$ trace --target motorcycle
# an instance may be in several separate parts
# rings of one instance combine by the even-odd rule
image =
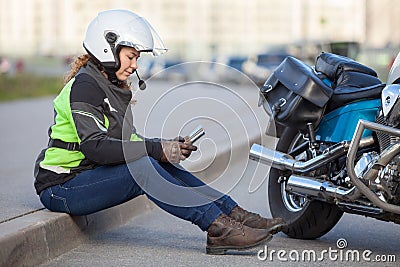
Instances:
[[[268,183],[268,199],[272,217],[282,217],[289,225],[283,232],[290,237],[304,239],[314,239],[322,236],[331,230],[345,212],[374,218],[399,224],[400,220],[400,52],[395,60],[389,74],[386,85],[382,83],[374,70],[349,58],[330,53],[320,53],[313,67],[290,55],[277,67],[260,89],[260,99],[259,106],[263,107],[270,118],[267,134],[280,138],[275,150],[253,143],[248,158],[271,166]]]

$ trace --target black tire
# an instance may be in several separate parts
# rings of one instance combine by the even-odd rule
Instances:
[[[268,185],[268,192],[270,209],[273,217],[281,217],[288,223],[288,227],[282,231],[291,238],[306,239],[314,239],[322,236],[332,229],[340,219],[343,213],[338,207],[332,204],[319,201],[305,201],[301,209],[296,209],[289,205],[284,203],[284,197],[288,197],[287,195],[283,196],[280,183],[278,178],[283,175],[278,169],[271,168]],[[277,144],[277,150],[283,152],[287,152],[295,141],[298,135],[297,129],[286,128]]]

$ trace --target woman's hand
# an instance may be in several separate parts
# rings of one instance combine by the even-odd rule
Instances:
[[[179,163],[182,159],[183,160],[187,158],[182,154],[180,147],[180,142],[176,141],[164,141],[162,142],[161,142],[163,153],[161,158],[161,162]]]
[[[194,146],[189,140],[185,138],[188,141],[182,142],[180,142],[181,153],[187,158],[190,156],[192,152],[197,150],[197,146]]]
[[[191,143],[187,143],[176,141],[164,141],[162,142],[161,143],[163,152],[161,160],[161,162],[179,163],[180,161],[184,160],[188,157],[189,157],[192,151],[196,151],[197,147],[192,145]]]

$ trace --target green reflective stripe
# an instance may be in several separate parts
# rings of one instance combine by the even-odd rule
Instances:
[[[53,139],[59,139],[64,141],[73,143],[77,142],[80,143],[75,124],[72,116],[70,102],[70,96],[71,88],[75,80],[75,77],[67,83],[53,102],[55,113],[55,123],[51,127],[51,133],[50,137]],[[54,147],[50,147],[46,149],[44,160],[40,162],[40,166],[45,169],[58,173],[69,173],[69,169],[79,166],[85,157],[80,151],[71,151]]]
[[[104,117],[104,124],[107,129],[108,129],[109,125],[109,120],[105,114]]]
[[[57,166],[63,168],[69,169],[71,168],[78,167],[83,159],[85,158],[84,154],[79,151],[71,151],[59,148],[53,147],[51,147],[46,150],[44,160],[39,164],[46,166]]]
[[[106,132],[107,130],[107,129],[103,124],[103,122],[91,113],[83,111],[77,110],[72,110],[71,112],[75,114],[77,114],[85,116],[92,118],[95,122],[99,129]]]
[[[132,134],[130,138],[130,141],[143,141],[143,139],[142,139],[138,136],[136,134]]]
[[[55,120],[55,124],[51,128],[51,139],[58,139],[62,140],[66,142],[80,142],[72,116],[70,105],[70,93],[72,85],[75,80],[73,77],[64,87],[54,101],[54,108],[56,113]]]

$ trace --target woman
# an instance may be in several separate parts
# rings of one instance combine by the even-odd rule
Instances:
[[[282,219],[266,219],[242,209],[229,197],[209,187],[177,164],[188,157],[197,148],[190,143],[176,140],[147,139],[138,135],[133,125],[132,115],[129,111],[132,95],[127,84],[127,78],[137,70],[137,60],[142,52],[149,52],[156,56],[166,51],[159,36],[146,20],[129,11],[119,10],[103,11],[89,24],[83,44],[88,54],[77,58],[73,64],[63,89],[54,101],[55,122],[49,129],[50,142],[47,148],[42,151],[38,157],[35,168],[35,187],[44,206],[51,211],[64,212],[73,215],[84,215],[121,204],[143,194],[161,208],[178,217],[192,222],[208,233],[207,238],[207,253],[220,254],[229,249],[244,249],[253,247],[270,240],[273,234],[281,230],[284,224]]]

